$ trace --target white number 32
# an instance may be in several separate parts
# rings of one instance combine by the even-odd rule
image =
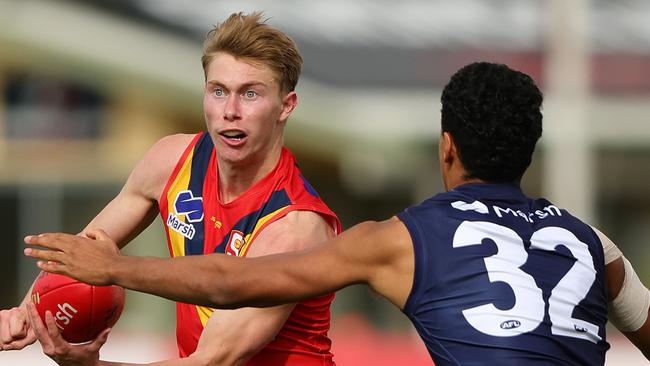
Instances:
[[[462,310],[462,313],[471,326],[483,333],[495,336],[506,337],[513,336],[532,331],[539,326],[545,315],[545,304],[542,292],[531,275],[521,270],[528,257],[523,240],[516,232],[509,228],[489,222],[475,222],[465,221],[458,228],[453,239],[453,248],[482,244],[482,239],[490,239],[497,245],[497,254],[483,258],[490,282],[502,281],[510,286],[514,294],[515,302],[512,308],[505,310],[498,309],[491,303]],[[564,245],[575,257],[576,262],[552,290],[548,302],[552,334],[583,339],[596,343],[601,340],[597,325],[572,317],[573,310],[586,296],[595,280],[596,274],[587,244],[583,243],[570,231],[557,227],[547,227],[534,232],[530,240],[530,250],[555,251],[558,245]]]

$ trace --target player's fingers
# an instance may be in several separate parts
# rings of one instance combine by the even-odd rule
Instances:
[[[88,346],[90,351],[95,352],[99,351],[99,350],[106,342],[108,338],[108,336],[111,330],[111,328],[107,328],[99,334],[97,338]]]
[[[63,252],[52,250],[44,250],[32,248],[24,248],[24,255],[30,257],[42,260],[63,263],[66,257],[66,256]]]
[[[46,311],[45,318],[45,322],[47,327],[47,331],[50,338],[52,340],[56,347],[60,347],[68,344],[62,337],[54,319],[54,317],[50,311]]]
[[[19,350],[24,348],[29,345],[33,344],[36,340],[36,336],[34,332],[30,329],[27,333],[26,337],[23,338],[19,340],[14,341],[9,344],[10,349],[15,350]]]
[[[25,244],[35,245],[51,249],[54,249],[64,251],[70,246],[70,243],[75,241],[78,237],[72,235],[61,233],[45,233],[38,235],[30,235],[25,237],[24,240]]]
[[[37,263],[37,267],[46,272],[58,274],[62,274],[70,276],[70,274],[67,269],[68,269],[65,265],[57,262],[49,261],[38,261]]]
[[[21,339],[27,336],[27,333],[29,329],[29,326],[26,311],[20,308],[15,308],[13,315],[9,320],[9,331],[12,339]]]
[[[5,344],[7,344],[11,342],[10,332],[9,328],[10,310],[2,310],[0,313],[0,345],[4,348]]]
[[[44,353],[47,355],[53,354],[54,350],[54,346],[37,311],[34,305],[31,302],[27,304],[28,314],[32,328],[36,337],[40,343]]]
[[[99,240],[110,240],[110,238],[106,232],[104,230],[100,229],[89,229],[86,233],[87,237],[92,239]]]
[[[0,311],[0,349],[5,350],[13,349],[10,344],[17,338],[12,332],[12,328],[17,328],[20,321],[27,322],[24,314],[21,315],[21,309],[16,307],[15,308]]]

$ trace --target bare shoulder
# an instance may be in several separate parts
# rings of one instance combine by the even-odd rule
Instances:
[[[354,234],[354,237],[350,239],[358,243],[362,246],[372,247],[370,248],[361,248],[372,254],[375,262],[394,262],[402,257],[398,254],[403,252],[412,253],[413,250],[410,235],[405,225],[397,217],[393,217],[387,220],[378,222],[370,221],[359,224],[349,230],[349,234]]]
[[[373,230],[374,243],[371,243],[376,254],[374,270],[369,270],[370,275],[369,284],[374,290],[383,295],[400,309],[404,308],[412,287],[415,267],[415,256],[411,236],[403,222],[395,216],[389,220],[379,223]]]
[[[316,246],[321,243],[334,237],[335,233],[335,229],[331,226],[323,216],[316,212],[299,210],[300,211],[293,211],[269,225],[262,231],[256,239],[249,252],[248,256],[258,256],[285,252],[305,249]]]
[[[167,160],[170,159],[176,161],[178,160],[195,135],[193,134],[174,134],[163,137],[154,144],[145,155],[145,158],[156,159],[163,159]]]
[[[153,200],[157,200],[165,184],[183,153],[195,135],[187,134],[174,134],[162,138],[155,143],[145,154],[133,170],[129,178],[125,187]]]
[[[335,240],[336,244],[337,258],[344,258],[340,262],[345,264],[345,268],[354,268],[361,273],[355,277],[361,278],[372,288],[400,308],[403,308],[412,286],[415,264],[414,251],[411,238],[407,228],[396,216],[387,220],[379,222],[365,222],[357,225],[343,233]]]

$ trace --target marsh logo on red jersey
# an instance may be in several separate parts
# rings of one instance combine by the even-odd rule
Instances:
[[[191,240],[196,232],[193,223],[200,222],[203,220],[204,213],[203,208],[203,202],[202,197],[194,197],[192,191],[186,190],[178,193],[174,203],[174,207],[176,214],[170,212],[166,221],[166,225],[183,236]],[[180,216],[185,216],[186,221]]]

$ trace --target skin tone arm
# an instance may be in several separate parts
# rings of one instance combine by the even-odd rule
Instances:
[[[195,353],[193,357],[209,360],[211,365],[242,365],[261,350],[264,346],[276,336],[294,308],[295,304],[286,304],[268,308],[244,308],[233,310],[215,310],[203,332]],[[246,257],[255,257],[310,248],[334,237],[334,230],[319,214],[307,211],[298,211],[290,213],[267,227],[259,234]]]
[[[121,191],[82,231],[79,235],[85,235],[90,228],[101,228],[110,234],[121,248],[149,225],[156,216],[156,202],[166,180],[185,147],[191,139],[192,135],[174,135],[163,138],[152,147],[135,167]],[[29,325],[25,305],[31,292],[31,288],[27,293],[20,306],[7,310],[0,311],[0,346],[2,350],[12,350],[21,349],[35,341],[35,336]]]
[[[157,207],[157,202],[168,178],[172,172],[178,160],[194,135],[177,134],[165,137],[152,146],[133,170],[119,194],[79,233],[85,237],[89,229],[101,228],[116,241],[119,248],[123,247],[147,227],[148,227],[158,214]]]
[[[196,352],[186,360],[170,360],[153,363],[152,365],[169,366],[190,364],[195,365],[241,365],[262,349],[279,331],[294,307],[294,303],[268,308],[245,308],[234,310],[216,310],[208,322],[201,336]],[[291,213],[267,227],[257,238],[248,256],[260,256],[312,247],[334,236],[333,230],[320,215],[305,210]],[[99,361],[98,351],[105,340],[102,333],[91,345],[73,346],[61,339],[55,328],[34,325],[39,339],[43,345],[43,351],[62,366],[89,365],[135,365],[131,364]],[[32,317],[32,321],[39,325],[40,319]]]
[[[44,247],[50,250],[27,248],[25,254],[42,260],[38,264],[41,269],[55,273],[62,273],[86,282],[102,285],[114,284],[180,301],[220,308],[235,308],[243,306],[269,306],[297,301],[322,295],[352,284],[361,283],[367,284],[398,307],[403,308],[412,285],[414,269],[414,257],[410,236],[406,228],[397,218],[381,222],[367,222],[357,225],[329,242],[312,249],[278,255],[241,259],[218,254],[165,259],[123,256],[109,237],[100,234],[96,241],[64,234],[47,234],[26,238],[26,243]],[[209,281],[217,277],[221,281]]]

